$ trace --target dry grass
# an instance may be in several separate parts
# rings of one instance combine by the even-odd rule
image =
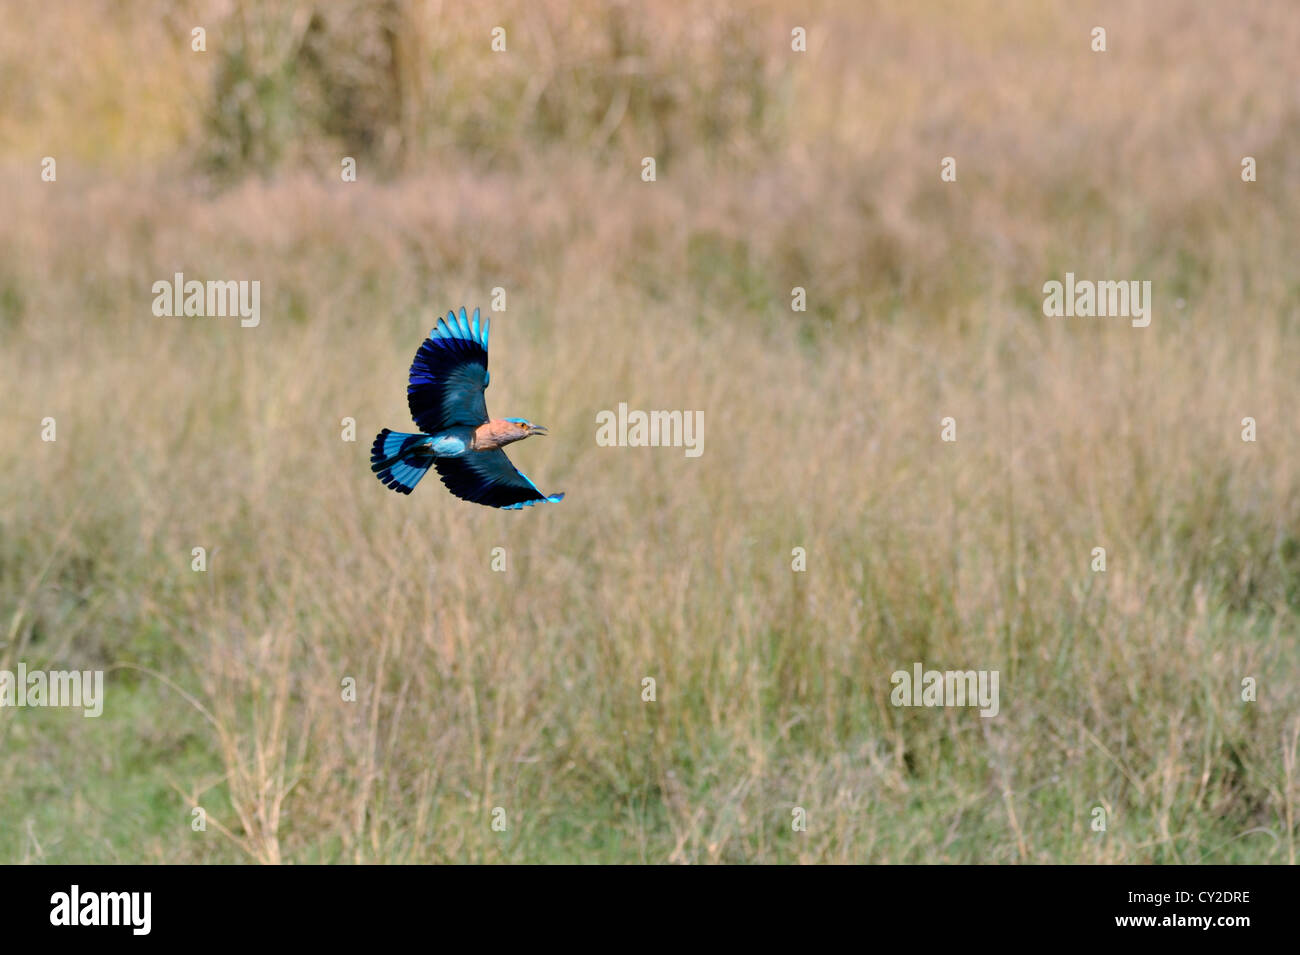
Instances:
[[[1175,3],[961,5],[824,3],[792,15],[781,4],[563,8],[522,2],[467,14],[437,3],[357,7],[358,37],[406,23],[393,74],[308,3],[242,26],[253,8],[130,7],[93,34],[57,2],[36,13],[29,40],[0,38],[0,77],[16,93],[0,121],[0,375],[5,382],[0,665],[111,667],[106,714],[0,710],[0,858],[13,861],[678,861],[1295,862],[1300,589],[1299,332],[1293,266],[1300,129],[1293,101],[1299,22],[1279,3],[1197,13]],[[433,483],[406,499],[382,490],[365,462],[373,431],[407,426],[403,374],[437,311],[487,302],[493,286],[509,290],[508,311],[493,316],[491,411],[546,422],[553,437],[516,447],[513,459],[563,505],[504,514],[455,501]],[[889,674],[914,663],[1001,671],[1002,714],[891,708]],[[1154,282],[1154,322],[1044,319],[1040,287],[1063,274]],[[261,280],[263,323],[152,317],[150,285],[173,274]],[[294,45],[264,44],[246,71],[265,82],[271,138],[245,143],[212,116],[238,83],[223,36],[250,45],[273,29],[310,37],[327,64],[309,77]],[[595,413],[618,405],[705,410],[705,454],[596,446]],[[190,22],[210,22],[207,60],[184,50]],[[136,90],[111,108],[81,82],[92,66],[103,88]],[[361,182],[338,182],[337,156],[361,156]],[[59,157],[59,183],[40,184],[34,156]],[[506,24],[511,53],[489,54],[487,31]],[[790,25],[809,27],[809,54],[789,54]],[[1110,53],[1087,52],[1093,23],[1109,27]],[[664,156],[656,184],[638,178],[645,154]],[[1239,181],[1241,155],[1259,158],[1260,182]],[[958,183],[938,182],[943,155],[958,157]],[[958,442],[938,441],[942,416],[958,419]],[[789,311],[793,285],[808,289],[809,312]],[[191,547],[210,551],[208,573],[190,571]],[[190,831],[191,806],[210,812],[208,832]],[[1259,702],[1240,702],[1241,678],[1259,681]],[[38,440],[44,415],[58,419],[57,443]],[[1259,421],[1258,443],[1239,440],[1244,415]],[[792,807],[808,809],[809,832],[791,832]],[[791,548],[807,548],[808,572],[791,573]],[[1094,806],[1110,813],[1107,833],[1089,831]],[[1105,575],[1088,570],[1097,545],[1109,552]],[[356,443],[339,440],[343,416],[358,420]],[[508,572],[489,570],[495,546],[507,548]],[[641,702],[644,676],[658,680],[658,702]],[[343,678],[357,680],[357,703],[340,701]]]

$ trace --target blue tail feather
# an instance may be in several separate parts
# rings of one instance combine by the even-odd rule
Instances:
[[[435,460],[432,454],[423,453],[423,447],[415,447],[428,439],[427,435],[396,432],[385,429],[378,434],[372,447],[371,461],[372,469],[382,484],[399,493],[410,494],[413,489],[426,474]]]

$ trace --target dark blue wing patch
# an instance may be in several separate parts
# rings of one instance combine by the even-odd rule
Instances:
[[[434,464],[444,485],[456,496],[479,504],[506,509],[519,509],[542,502],[557,503],[564,499],[564,494],[545,495],[525,476],[514,467],[501,449],[473,451],[461,456],[435,459]]]
[[[476,427],[488,420],[484,392],[488,384],[488,319],[480,321],[478,308],[470,318],[462,307],[459,314],[449,312],[447,318],[441,318],[417,353],[410,370],[408,390],[408,404],[412,417],[422,432],[436,434],[454,427]]]

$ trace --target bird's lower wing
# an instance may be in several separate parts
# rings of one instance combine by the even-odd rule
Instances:
[[[542,502],[559,503],[565,494],[545,495],[524,475],[513,466],[504,452],[497,448],[486,451],[472,451],[462,456],[436,459],[434,464],[445,486],[457,497],[488,506],[509,509],[516,509]]]

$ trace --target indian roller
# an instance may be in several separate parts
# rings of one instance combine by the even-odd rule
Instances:
[[[463,308],[442,317],[418,351],[409,372],[408,406],[420,433],[402,433],[384,429],[375,437],[371,457],[372,470],[387,488],[409,495],[432,465],[438,472],[444,485],[459,498],[492,507],[515,510],[541,502],[559,503],[565,494],[546,495],[512,465],[501,447],[533,435],[546,435],[548,429],[522,418],[490,419],[483,396],[490,379],[487,367],[489,320],[480,321],[478,308],[470,319]]]

